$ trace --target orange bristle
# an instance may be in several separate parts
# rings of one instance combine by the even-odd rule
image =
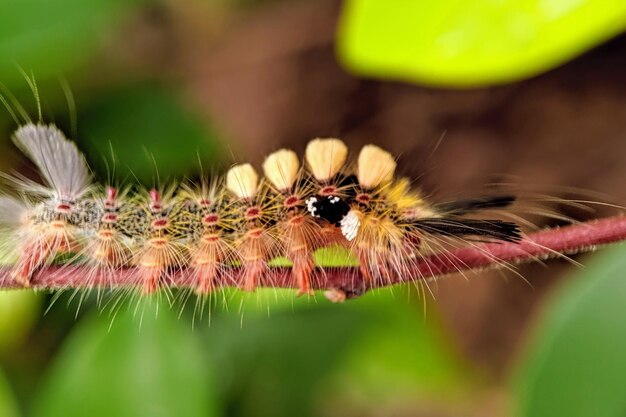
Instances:
[[[73,227],[63,220],[56,220],[49,222],[42,222],[38,224],[31,224],[24,238],[20,251],[22,254],[14,272],[14,279],[24,285],[29,285],[31,277],[36,270],[48,264],[52,263],[57,255],[65,254],[77,251],[78,247],[75,235],[75,231]]]
[[[125,196],[120,196],[116,188],[110,186],[106,188],[105,196],[102,200],[100,218],[98,219],[96,235],[94,242],[87,250],[87,254],[95,261],[97,266],[107,268],[111,270],[124,266],[128,263],[130,256],[130,248],[126,239],[122,234],[120,230],[120,216],[124,216],[128,210],[128,205],[123,201]]]
[[[167,278],[170,272],[183,269],[188,263],[188,248],[179,240],[184,231],[184,218],[180,209],[168,193],[164,197],[157,189],[151,189],[148,194],[148,198],[144,203],[144,207],[138,212],[124,220],[127,224],[125,232],[134,237],[137,242],[133,263],[137,265],[140,279],[143,284],[142,293],[146,295],[156,292]]]
[[[295,280],[298,290],[297,295],[312,295],[311,282],[311,275],[314,268],[313,255],[314,250],[320,247],[318,239],[320,226],[315,222],[303,214],[297,214],[289,218],[282,221],[280,226],[286,254],[293,264],[292,274]]]
[[[234,214],[241,229],[234,232],[234,246],[237,251],[242,262],[243,274],[243,281],[241,286],[244,291],[254,291],[262,275],[268,271],[267,262],[276,257],[278,242],[274,236],[271,224],[276,207],[273,202],[266,198],[266,190],[259,194],[259,182],[257,172],[248,164],[243,164],[232,167],[228,172],[226,178],[227,187],[237,199],[234,209]]]
[[[199,295],[207,295],[215,291],[215,283],[218,278],[224,277],[230,267],[238,261],[237,253],[234,249],[231,236],[226,232],[234,227],[230,215],[230,208],[216,182],[209,186],[203,185],[199,188],[187,188],[184,203],[187,207],[189,219],[188,227],[191,235],[190,246],[190,265],[193,275],[195,292]]]
[[[310,183],[296,184],[300,166],[295,152],[288,150],[280,150],[268,156],[264,164],[264,171],[266,178],[282,193],[277,197],[279,206],[277,231],[282,240],[284,253],[293,263],[292,272],[298,291],[297,295],[312,295],[311,282],[311,275],[314,268],[313,255],[314,250],[322,246],[321,227],[306,211],[305,204],[307,197],[313,194],[315,190]]]
[[[246,291],[255,291],[263,276],[271,286],[272,271],[268,264],[277,257],[287,257],[292,263],[291,285],[297,288],[297,295],[310,294],[321,284],[312,280],[314,269],[313,254],[317,249],[339,245],[347,248],[358,258],[364,288],[384,285],[400,276],[413,279],[409,274],[416,260],[428,251],[444,250],[443,239],[454,238],[467,245],[467,235],[509,242],[520,241],[519,229],[512,223],[459,218],[463,214],[474,213],[479,209],[505,207],[513,201],[512,197],[461,200],[438,205],[426,203],[419,193],[411,189],[408,179],[394,180],[396,161],[390,153],[374,145],[363,146],[355,163],[346,164],[348,149],[340,139],[313,139],[306,147],[304,169],[294,151],[282,149],[268,155],[263,164],[265,179],[261,180],[251,164],[236,164],[226,173],[225,181],[201,182],[199,187],[184,185],[182,193],[173,187],[165,192],[153,189],[136,197],[112,187],[102,188],[91,184],[91,175],[75,145],[53,126],[27,124],[15,134],[16,142],[41,170],[42,185],[20,177],[10,179],[22,200],[0,196],[0,229],[8,231],[20,255],[14,271],[14,279],[22,285],[29,286],[33,273],[53,262],[60,254],[75,253],[71,260],[81,262],[88,270],[84,277],[83,289],[103,284],[102,277],[118,276],[120,271],[130,269],[128,288],[141,284],[142,294],[151,294],[161,289],[169,291],[176,273],[190,274],[183,282],[203,297],[214,292],[218,285],[231,285],[240,272],[239,286]]]

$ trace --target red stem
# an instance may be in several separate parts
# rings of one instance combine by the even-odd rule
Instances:
[[[598,246],[626,240],[626,217],[616,216],[558,228],[549,229],[529,234],[519,243],[485,243],[453,250],[440,254],[435,254],[416,261],[410,276],[405,277],[395,276],[377,286],[381,287],[423,279],[443,276],[453,273],[527,262],[594,250]],[[58,289],[81,288],[86,286],[84,266],[50,266],[39,271],[32,277],[31,288],[49,290]],[[357,267],[338,267],[315,270],[312,286],[316,289],[338,289],[358,294],[366,289]],[[137,286],[141,284],[139,275],[132,269],[122,269],[111,275],[96,276],[92,284],[96,286],[105,287]],[[275,268],[261,279],[260,286],[271,287],[294,288],[296,284],[289,268]],[[176,287],[189,287],[192,283],[192,279],[184,270],[168,278],[167,286]],[[11,267],[0,268],[0,289],[23,288],[11,278]],[[242,284],[240,270],[234,269],[231,276],[223,278],[217,285],[226,286],[236,286]]]

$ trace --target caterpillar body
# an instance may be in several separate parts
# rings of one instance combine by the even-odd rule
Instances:
[[[358,260],[365,287],[381,285],[398,275],[407,281],[420,278],[411,276],[412,266],[424,253],[442,251],[441,237],[516,242],[521,239],[521,231],[514,222],[463,217],[487,209],[505,208],[514,202],[515,196],[503,195],[433,204],[411,187],[408,179],[395,177],[396,163],[391,154],[375,145],[363,146],[354,164],[348,162],[348,148],[339,138],[313,139],[307,146],[303,163],[293,150],[282,149],[270,154],[263,163],[263,179],[249,163],[232,166],[224,178],[203,179],[177,187],[147,190],[135,193],[108,185],[95,184],[83,155],[55,126],[29,123],[19,128],[13,136],[14,142],[38,168],[43,182],[38,183],[19,175],[2,174],[14,191],[0,196],[0,227],[5,234],[4,249],[13,251],[17,258],[11,277],[20,285],[28,286],[35,271],[54,262],[85,264],[85,288],[95,285],[94,276],[111,276],[119,269],[130,269],[143,294],[151,294],[167,287],[173,273],[187,273],[196,293],[203,295],[213,293],[218,282],[229,283],[234,269],[241,270],[240,288],[246,291],[254,291],[262,276],[268,276],[272,259],[283,257],[291,262],[292,285],[300,295],[313,293],[314,252],[322,247],[341,246],[353,253]]]

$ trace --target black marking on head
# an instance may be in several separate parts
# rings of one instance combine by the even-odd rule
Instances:
[[[332,224],[339,226],[340,222],[347,214],[350,210],[350,206],[338,196],[315,196],[307,199],[307,208],[310,214],[314,217],[323,219]]]
[[[345,188],[354,188],[360,185],[357,176],[353,174],[351,175],[346,175],[338,174],[338,175],[335,181],[338,186],[338,187]]]

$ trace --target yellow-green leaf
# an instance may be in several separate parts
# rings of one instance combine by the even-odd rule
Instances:
[[[432,1],[396,0],[392,2],[381,0],[347,0],[345,4],[340,26],[338,44],[339,57],[346,67],[355,73],[374,77],[398,79],[427,84],[445,86],[478,86],[508,82],[536,75],[563,63],[626,29],[626,2],[622,0],[479,0],[457,1],[450,0]]]

